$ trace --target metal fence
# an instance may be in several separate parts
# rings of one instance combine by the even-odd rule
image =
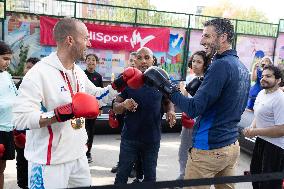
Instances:
[[[76,1],[60,0],[0,0],[0,17],[5,18],[6,11],[10,12],[27,13],[32,14],[56,16],[60,17],[65,16],[73,17],[83,19],[92,19],[90,20],[118,23],[123,23],[135,25],[146,25],[153,26],[172,27],[188,29],[203,29],[203,22],[215,17],[196,15],[184,13],[170,12],[145,9],[110,5],[89,3]],[[284,32],[284,20],[280,20],[278,24],[258,22],[234,19],[231,19],[235,26],[235,32],[238,34],[252,35],[273,37],[277,37],[278,32]]]
[[[216,18],[216,17],[173,12],[160,11],[147,9],[101,4],[97,4],[70,0],[0,0],[0,20],[2,17],[2,34],[4,30],[3,20],[6,18],[6,13],[20,13],[32,15],[46,15],[54,17],[65,17],[65,16],[78,18],[78,19],[95,21],[100,23],[123,24],[138,26],[143,26],[166,27],[183,29],[186,31],[184,48],[182,74],[184,76],[188,59],[190,38],[190,30],[202,30],[204,22],[211,19]],[[279,20],[278,24],[251,21],[235,19],[231,19],[235,30],[236,36],[233,46],[235,50],[238,37],[244,35],[268,37],[274,39],[275,43],[273,51],[273,59],[274,57],[278,34],[284,31],[284,20]]]

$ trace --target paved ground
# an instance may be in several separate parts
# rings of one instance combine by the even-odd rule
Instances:
[[[113,184],[115,175],[110,172],[111,167],[115,165],[118,159],[119,150],[120,136],[118,135],[96,135],[94,140],[93,151],[93,156],[94,162],[90,164],[90,167],[93,180],[92,181],[93,185],[100,185]],[[170,134],[163,134],[159,155],[157,171],[157,178],[159,181],[172,180],[176,179],[178,175],[178,156],[177,158],[179,143],[179,133],[172,133]],[[16,180],[16,174],[15,161],[8,161],[6,170],[5,171],[5,189],[17,189]],[[248,170],[250,161],[250,156],[242,152],[240,158],[238,165],[237,174],[242,175],[244,170]],[[242,188],[250,189],[252,188],[250,183],[242,183],[237,185],[237,189],[244,189]]]

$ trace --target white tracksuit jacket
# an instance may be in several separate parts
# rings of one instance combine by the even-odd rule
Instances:
[[[42,112],[47,111],[47,112],[52,111],[57,107],[71,102],[71,95],[67,84],[60,72],[60,70],[68,76],[74,91],[77,81],[79,85],[79,91],[88,93],[96,96],[101,107],[105,105],[116,97],[117,93],[110,85],[104,88],[97,87],[89,81],[83,70],[75,64],[74,69],[75,74],[74,75],[71,70],[66,70],[61,63],[55,51],[37,63],[25,76],[19,89],[19,94],[17,97],[13,107],[13,122],[18,130],[28,129],[26,135],[25,156],[28,161],[40,164],[59,164],[68,162],[79,158],[85,156],[86,150],[87,135],[84,127],[76,130],[71,127],[70,121],[52,124],[51,126],[40,128],[39,121]]]

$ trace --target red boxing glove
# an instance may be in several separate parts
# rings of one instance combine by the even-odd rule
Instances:
[[[5,146],[2,144],[0,144],[0,157],[1,159],[4,155],[5,150]]]
[[[72,99],[72,103],[67,104],[56,108],[54,111],[56,118],[58,122],[63,122],[73,118],[78,118],[82,117],[91,119],[95,118],[100,114],[98,102],[95,96],[87,94],[88,93],[79,92],[74,95]]]
[[[193,128],[195,122],[194,119],[193,119],[188,116],[183,112],[182,113],[182,118],[181,116],[182,125],[184,128],[188,128],[189,129]]]
[[[119,124],[118,119],[117,121],[116,116],[113,110],[111,108],[108,113],[109,113],[109,126],[112,128],[118,128]]]
[[[130,67],[126,69],[125,70],[123,73],[123,77],[125,82],[126,80],[127,84],[130,88],[137,89],[143,86],[144,82],[143,79],[143,75],[141,71],[136,68]]]
[[[143,86],[144,83],[143,76],[142,72],[136,68],[131,67],[127,67],[122,74],[117,79],[116,78],[112,84],[113,89],[118,90],[116,91],[120,92],[124,90],[126,86],[129,86],[130,88],[137,89]]]
[[[26,139],[26,135],[23,133],[19,132],[15,130],[13,131],[14,141],[15,145],[19,148],[23,148],[25,147]]]

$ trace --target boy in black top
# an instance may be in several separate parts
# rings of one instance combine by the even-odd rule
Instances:
[[[87,67],[85,71],[86,74],[89,79],[95,86],[99,87],[103,87],[102,77],[99,73],[95,71],[96,65],[98,63],[99,59],[95,54],[90,54],[86,56],[86,61]]]
[[[103,87],[102,77],[99,73],[95,71],[96,65],[97,64],[99,60],[96,54],[87,54],[85,62],[86,60],[87,67],[85,71],[86,74],[89,80],[97,87]],[[87,133],[88,136],[87,145],[88,150],[86,154],[89,163],[93,162],[92,161],[91,153],[92,143],[93,145],[94,131],[95,119],[86,119],[85,122],[85,126]]]

